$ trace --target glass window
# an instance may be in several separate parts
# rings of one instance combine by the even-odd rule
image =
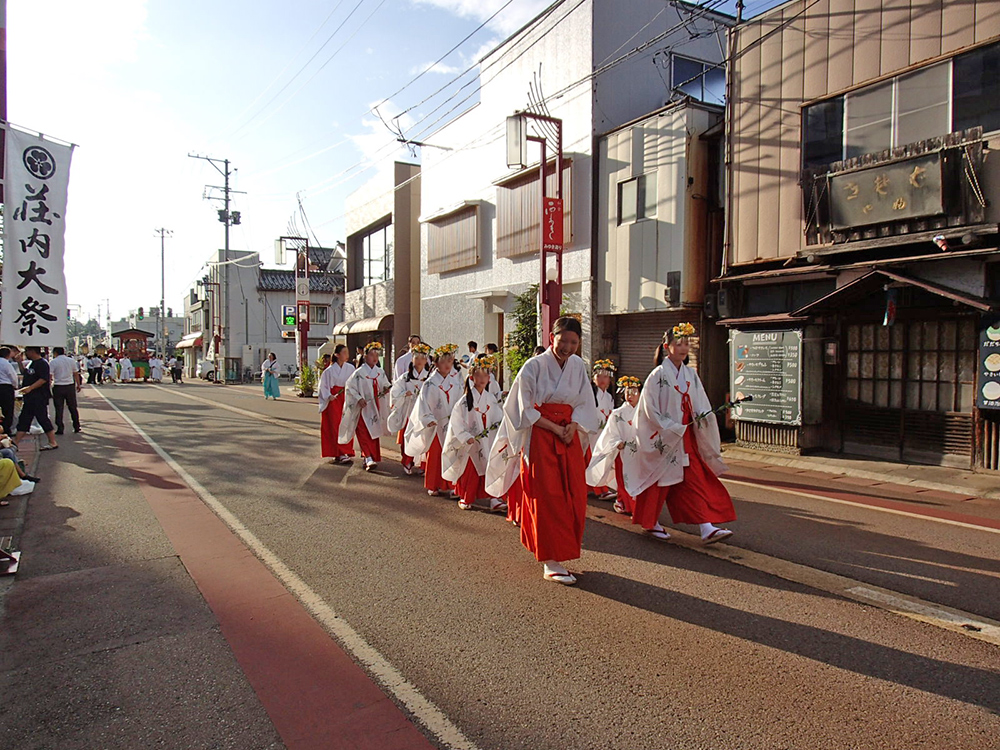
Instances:
[[[361,263],[363,271],[362,285],[365,286],[382,282],[391,278],[391,255],[393,231],[391,223],[378,228],[361,237]]]
[[[657,210],[657,200],[656,175],[654,174],[644,175],[619,183],[618,188],[618,224],[621,225],[634,222],[639,219],[655,218]]]
[[[725,100],[725,70],[717,63],[708,63],[676,55],[672,55],[671,86],[673,90],[684,94],[697,100],[722,105]]]
[[[985,133],[1000,130],[1000,107],[996,106],[1000,98],[1000,44],[992,44],[956,57],[953,62],[952,78],[953,86],[953,120],[952,129],[958,131],[981,125]]]
[[[893,83],[890,81],[885,83],[863,89],[847,97],[847,112],[846,155],[850,158],[891,148],[892,141]]]
[[[844,97],[837,98],[815,104],[805,108],[803,118],[804,143],[803,148],[803,161],[805,167],[825,165],[843,159]]]
[[[896,85],[897,127],[895,144],[913,143],[950,132],[950,63],[945,62],[924,68],[907,75],[898,77]]]
[[[638,182],[635,178],[618,184],[618,224],[621,225],[634,222],[637,218],[637,202]]]
[[[310,323],[321,325],[326,325],[329,321],[329,306],[320,306],[310,305]]]

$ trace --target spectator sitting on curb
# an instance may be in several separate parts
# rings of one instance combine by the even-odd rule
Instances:
[[[34,483],[30,482],[22,482],[18,475],[17,466],[14,461],[3,457],[0,461],[0,497],[5,498],[9,496],[21,495],[30,493],[34,488]],[[0,501],[0,505],[9,505],[9,501],[5,499]]]

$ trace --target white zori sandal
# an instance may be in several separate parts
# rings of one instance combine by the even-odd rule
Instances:
[[[562,566],[557,563],[545,563],[543,566],[543,577],[547,580],[556,582],[568,586],[573,585],[577,583],[577,578]]]

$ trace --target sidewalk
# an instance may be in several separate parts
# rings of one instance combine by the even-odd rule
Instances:
[[[313,748],[430,749],[430,743],[181,478],[110,407],[91,399],[81,405],[84,433],[62,436],[59,450],[40,458],[41,485],[26,500],[2,509],[0,524],[16,530],[23,517],[23,530],[14,545],[22,551],[20,572],[0,580],[0,726],[4,726],[4,747],[35,748]]]
[[[723,447],[723,459],[732,466],[772,466],[819,473],[833,477],[846,477],[897,486],[911,490],[923,490],[977,498],[1000,500],[1000,475],[938,466],[914,465],[823,453],[804,455],[789,455],[756,451],[729,444]],[[812,478],[823,479],[822,475]]]

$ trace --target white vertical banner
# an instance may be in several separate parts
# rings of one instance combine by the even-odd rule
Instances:
[[[61,144],[6,126],[3,289],[0,316],[0,343],[22,346],[66,346],[67,298],[64,270],[64,241],[69,171],[73,146]]]

